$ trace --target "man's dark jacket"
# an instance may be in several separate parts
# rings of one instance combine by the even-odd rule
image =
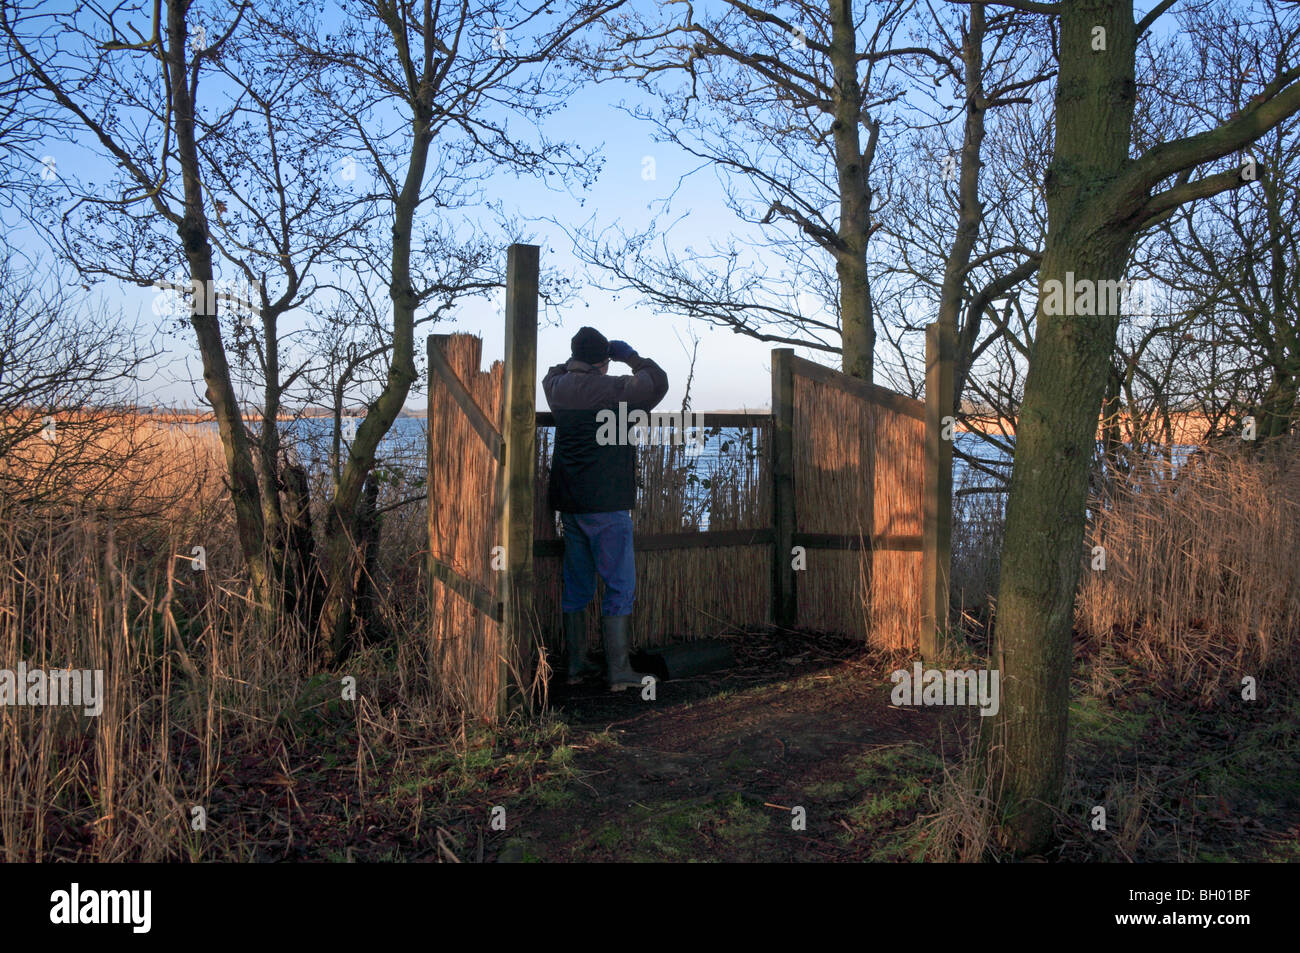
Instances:
[[[608,409],[618,415],[620,402],[626,402],[626,414],[636,410],[650,411],[663,399],[668,389],[667,375],[654,361],[633,354],[630,360],[631,375],[611,376],[576,358],[551,368],[543,379],[543,390],[556,422],[556,435],[548,495],[550,508],[561,512],[590,513],[629,510],[635,508],[635,448],[630,443],[603,445],[597,444],[598,412]]]

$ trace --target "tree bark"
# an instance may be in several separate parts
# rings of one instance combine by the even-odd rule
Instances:
[[[857,45],[852,0],[829,0],[832,29],[831,57],[835,79],[834,119],[832,127],[840,196],[840,216],[837,231],[840,246],[835,253],[837,275],[839,282],[843,372],[866,381],[872,381],[875,337],[873,301],[867,267],[867,251],[871,227],[871,193],[867,174],[878,133],[878,125],[871,124],[866,154],[861,147],[859,128],[863,104],[862,94],[857,77]]]
[[[184,212],[178,233],[196,290],[191,318],[201,354],[207,399],[213,408],[225,456],[240,549],[248,567],[255,597],[266,620],[274,618],[277,574],[266,538],[257,475],[252,463],[250,442],[231,380],[218,319],[219,306],[213,293],[214,264],[205,212],[198,151],[195,139],[195,110],[189,82],[187,11],[190,4],[177,0],[167,2],[167,57],[173,112],[172,118],[182,176]]]
[[[324,592],[312,524],[308,478],[305,468],[297,460],[285,460],[279,468],[285,500],[283,508],[286,538],[286,565],[292,568],[287,588],[286,610],[295,616],[306,643],[316,634]],[[299,658],[312,659],[318,655],[314,646],[304,644]]]
[[[1070,314],[1046,313],[1047,281],[1067,282],[1067,274],[1093,282],[1120,278],[1127,260],[1131,230],[1108,227],[1091,214],[1094,196],[1115,180],[1127,163],[1135,98],[1134,53],[1136,34],[1129,0],[1075,0],[1060,7],[1060,57],[1053,160],[1046,177],[1048,237],[1040,269],[1036,329],[1019,421],[1002,556],[994,657],[1001,672],[1001,707],[985,734],[1001,816],[1002,844],[1020,854],[1042,851],[1051,839],[1053,812],[1061,792],[1068,716],[1074,598],[1081,564],[1089,470],[1119,316]],[[1093,50],[1094,27],[1105,29],[1105,51]]]

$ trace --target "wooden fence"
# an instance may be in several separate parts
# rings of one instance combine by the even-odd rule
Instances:
[[[796,357],[787,349],[774,362],[774,393],[791,393],[792,401],[775,403],[776,413],[789,420],[792,463],[781,507],[787,515],[789,537],[781,601],[776,608],[776,620],[810,629],[850,633],[884,649],[915,648],[920,640],[923,531],[924,403]]]
[[[939,650],[947,628],[952,427],[942,428],[951,410],[951,350],[934,325],[927,333],[927,402],[921,402],[797,357],[788,349],[773,350],[771,414],[701,414],[681,422],[703,427],[704,453],[693,453],[689,440],[649,442],[637,449],[638,505],[634,512],[637,594],[632,626],[634,644],[644,646],[772,624],[842,632],[888,649],[918,649],[929,658]],[[553,415],[535,410],[537,248],[514,245],[508,263],[506,361],[481,372],[479,339],[464,335],[430,336],[429,558],[433,642],[445,686],[462,706],[480,716],[500,715],[533,684],[543,648],[552,660],[559,654],[562,541],[546,499]],[[589,639],[598,633],[600,592],[588,613]]]
[[[443,692],[464,712],[482,718],[502,717],[512,702],[531,695],[538,672],[540,633],[532,612],[533,582],[532,555],[538,246],[512,244],[507,261],[506,360],[480,372],[481,341],[473,335],[432,335],[427,339],[430,374],[428,425],[429,440],[427,473],[431,640]]]

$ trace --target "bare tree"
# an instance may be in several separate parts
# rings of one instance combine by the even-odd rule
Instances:
[[[388,237],[382,244],[386,288],[391,305],[391,340],[386,375],[351,443],[326,512],[324,557],[329,582],[319,630],[334,660],[348,654],[358,570],[358,504],[380,443],[401,410],[416,376],[415,329],[419,312],[444,300],[449,289],[421,249],[448,242],[453,230],[445,211],[421,232],[423,209],[455,210],[475,204],[484,177],[501,167],[589,182],[599,166],[571,144],[550,142],[539,130],[531,142],[506,127],[509,116],[536,124],[577,82],[562,69],[561,54],[580,32],[621,3],[572,3],[557,12],[555,2],[514,0],[444,4],[369,0],[342,10],[342,26],[327,30],[306,10],[271,24],[286,51],[285,68],[309,80],[322,106],[347,127],[335,142],[371,175]],[[374,257],[366,247],[356,247],[359,261]],[[468,283],[481,289],[487,279],[479,274]]]
[[[1300,173],[1300,122],[1293,117],[1274,126],[1242,154],[1247,177],[1259,180],[1252,188],[1233,191],[1184,207],[1162,225],[1165,281],[1183,306],[1168,348],[1178,351],[1178,366],[1197,372],[1184,382],[1187,399],[1218,427],[1241,433],[1246,417],[1254,418],[1258,444],[1290,431],[1296,418],[1300,368],[1300,194],[1294,185]],[[1189,91],[1198,114],[1230,117],[1258,103],[1248,94],[1260,75],[1285,63],[1294,36],[1278,9],[1268,8],[1260,22],[1241,22],[1230,9],[1212,8],[1195,17],[1184,17],[1184,26],[1207,65],[1205,80]]]
[[[68,232],[48,231],[82,273],[120,275],[113,262],[137,263],[144,251],[148,271],[179,252],[195,294],[190,322],[202,357],[207,398],[213,409],[226,456],[239,545],[259,604],[271,619],[275,607],[278,572],[274,551],[267,544],[257,474],[221,331],[215,288],[217,258],[211,241],[210,210],[199,144],[202,133],[197,104],[201,78],[245,19],[247,3],[225,7],[229,22],[211,37],[191,30],[192,4],[187,0],[59,12],[24,11],[11,0],[4,1],[0,23],[10,49],[25,65],[44,97],[72,122],[82,127],[113,163],[114,179],[108,188],[85,189],[69,184],[77,200],[61,220]],[[66,237],[102,236],[103,244],[87,247]],[[144,283],[135,268],[127,268],[126,279]],[[158,222],[171,232],[164,240]]]
[[[345,27],[334,33],[318,28],[313,12],[285,3],[254,17],[247,3],[203,7],[181,0],[70,15],[23,12],[6,0],[2,26],[11,50],[25,64],[51,104],[88,131],[117,169],[112,189],[84,187],[51,235],[82,271],[150,284],[179,259],[193,288],[191,320],[226,456],[240,546],[259,602],[272,617],[285,590],[286,546],[307,539],[280,511],[276,418],[288,387],[312,384],[301,357],[287,367],[281,319],[327,287],[311,276],[329,250],[331,263],[382,259],[392,314],[368,355],[387,368],[335,481],[323,530],[324,596],[307,601],[330,658],[342,658],[351,644],[359,504],[379,444],[390,429],[416,377],[414,333],[420,308],[443,310],[458,297],[496,284],[484,275],[489,257],[480,242],[470,254],[437,257],[453,268],[423,267],[422,252],[434,255],[456,243],[456,230],[445,218],[424,228],[421,210],[469,208],[480,197],[476,185],[502,164],[525,172],[594,175],[591,157],[538,135],[533,147],[505,125],[511,113],[536,123],[571,84],[551,63],[559,49],[607,7],[577,4],[556,15],[552,3],[370,3],[337,12]],[[369,171],[374,188],[341,195],[325,185],[334,160],[350,160]],[[263,429],[256,445],[244,425],[238,380],[262,384]],[[211,293],[222,260],[235,269],[250,289],[247,294]]]
[[[121,517],[165,511],[167,480],[155,479],[121,493],[123,477],[135,471],[138,460],[156,460],[156,434],[139,427],[134,417],[135,387],[146,363],[158,354],[143,342],[139,329],[124,322],[106,308],[75,297],[70,289],[81,290],[58,269],[46,270],[38,265],[20,268],[11,252],[0,263],[0,496],[5,502],[45,511],[91,509]],[[176,468],[190,461],[175,460]]]
[[[909,185],[882,213],[875,287],[897,287],[898,314],[881,323],[899,357],[889,371],[900,389],[921,393],[923,357],[909,351],[922,324],[938,320],[954,344],[953,414],[969,428],[969,438],[954,444],[954,459],[980,476],[959,493],[1006,491],[1006,469],[997,462],[1011,457],[1007,423],[1017,415],[1022,361],[1032,340],[1032,327],[1017,324],[1021,287],[1036,272],[1047,225],[1041,214],[1042,177],[1048,160],[1046,148],[1032,145],[1047,140],[1051,117],[1038,94],[1055,73],[1049,33],[1034,16],[1013,10],[987,15],[983,3],[964,7],[931,8],[915,27],[920,40],[946,60],[947,66],[931,79],[932,63],[913,61],[912,87],[904,117],[909,128],[907,151],[899,150]]]
[[[844,372],[868,380],[872,379],[878,315],[867,262],[877,212],[889,192],[888,131],[907,79],[899,64],[911,57],[945,70],[948,61],[930,49],[903,40],[915,0],[862,3],[840,0],[757,3],[728,0],[717,10],[699,16],[691,3],[670,4],[652,18],[628,14],[609,19],[606,42],[585,54],[596,77],[631,79],[664,101],[660,108],[633,108],[632,114],[651,123],[659,140],[673,143],[724,177],[725,203],[740,220],[754,227],[754,238],[712,242],[709,251],[670,250],[658,225],[633,236],[614,225],[598,232],[591,224],[573,234],[580,258],[609,271],[620,287],[633,289],[658,309],[699,318],[757,339],[840,354]]]

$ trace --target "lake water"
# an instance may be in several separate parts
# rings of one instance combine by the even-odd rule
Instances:
[[[706,529],[708,522],[706,501],[711,480],[721,471],[734,471],[739,467],[758,468],[758,452],[754,445],[756,431],[750,428],[711,428],[704,435],[704,447],[698,454],[683,456],[691,476],[686,489],[693,510],[703,513],[702,521]],[[978,460],[978,466],[954,456],[953,491],[980,487],[992,487],[1009,480],[1012,460],[1009,453],[975,433],[960,432],[955,435],[955,448]],[[426,463],[426,423],[423,418],[399,417],[381,443],[377,455],[380,465],[401,467],[407,486],[423,480]],[[279,422],[282,442],[295,442],[304,461],[321,466],[326,462],[331,448],[333,423],[330,418],[313,417]],[[975,500],[986,500],[1000,507],[1005,501],[1005,493],[958,495],[954,506],[959,510],[975,504]],[[1195,448],[1179,446],[1172,451],[1175,470],[1185,462]],[[193,425],[216,430],[214,421]],[[345,429],[353,419],[359,425],[361,418],[345,418]],[[250,423],[250,429],[255,437],[260,428]]]

